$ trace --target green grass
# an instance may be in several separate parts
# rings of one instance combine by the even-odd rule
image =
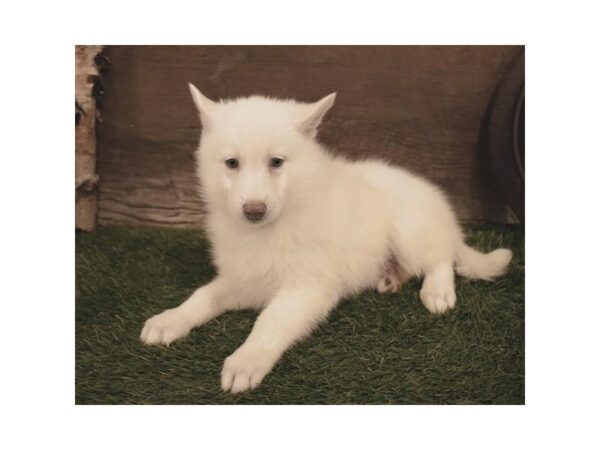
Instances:
[[[509,273],[495,282],[457,280],[458,306],[449,314],[434,316],[425,311],[418,297],[420,282],[412,281],[398,294],[388,295],[366,292],[340,304],[326,323],[309,338],[288,351],[258,389],[240,396],[221,392],[219,376],[223,360],[241,344],[250,331],[256,315],[253,311],[229,313],[192,332],[188,337],[167,347],[149,347],[141,344],[138,337],[145,320],[152,315],[182,302],[199,286],[214,277],[206,242],[198,232],[118,227],[101,228],[94,234],[77,233],[76,241],[76,404],[524,404],[524,231],[522,227],[477,226],[467,228],[468,242],[486,250],[501,246],[512,248],[515,254]]]

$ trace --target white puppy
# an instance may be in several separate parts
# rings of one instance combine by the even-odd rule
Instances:
[[[181,305],[150,318],[142,329],[141,340],[148,344],[168,344],[187,335],[192,329],[229,310],[254,308],[262,310],[246,342],[226,359],[221,376],[222,389],[237,393],[257,387],[288,348],[311,332],[346,295],[376,287],[383,292],[395,291],[410,276],[424,276],[420,297],[425,307],[433,313],[442,313],[455,305],[454,272],[471,278],[490,279],[504,272],[513,255],[509,249],[499,249],[485,255],[467,246],[450,205],[438,188],[427,181],[400,168],[376,160],[351,162],[332,155],[316,141],[317,129],[324,115],[334,103],[334,93],[313,104],[255,96],[218,102],[211,101],[190,84],[191,93],[200,115],[203,129],[197,156],[201,190],[207,206],[207,229],[218,274],[213,281],[197,290]]]

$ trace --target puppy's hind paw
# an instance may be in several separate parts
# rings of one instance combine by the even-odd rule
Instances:
[[[394,258],[391,258],[387,261],[377,285],[377,291],[382,294],[387,293],[395,293],[399,291],[404,283],[410,278],[410,275],[398,264]]]
[[[438,314],[443,313],[455,307],[456,301],[456,295],[453,289],[422,289],[420,293],[420,297],[424,305],[431,313]]]
[[[399,279],[394,277],[390,275],[386,275],[380,279],[377,285],[377,291],[382,294],[391,293],[395,293],[399,291],[402,285]]]

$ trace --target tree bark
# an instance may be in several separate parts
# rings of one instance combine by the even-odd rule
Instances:
[[[75,50],[76,56],[75,89],[76,111],[75,144],[75,161],[76,215],[76,228],[86,231],[94,231],[97,223],[98,185],[99,178],[96,172],[96,126],[97,110],[96,101],[93,95],[94,85],[98,78],[98,70],[94,62],[95,57],[101,50],[102,46],[76,46]]]

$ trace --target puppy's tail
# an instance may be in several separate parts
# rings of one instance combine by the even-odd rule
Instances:
[[[501,275],[506,271],[507,267],[511,260],[513,255],[511,250],[503,248],[498,249],[486,254],[478,251],[462,243],[457,254],[456,265],[456,271],[459,275],[470,278],[489,280]]]

